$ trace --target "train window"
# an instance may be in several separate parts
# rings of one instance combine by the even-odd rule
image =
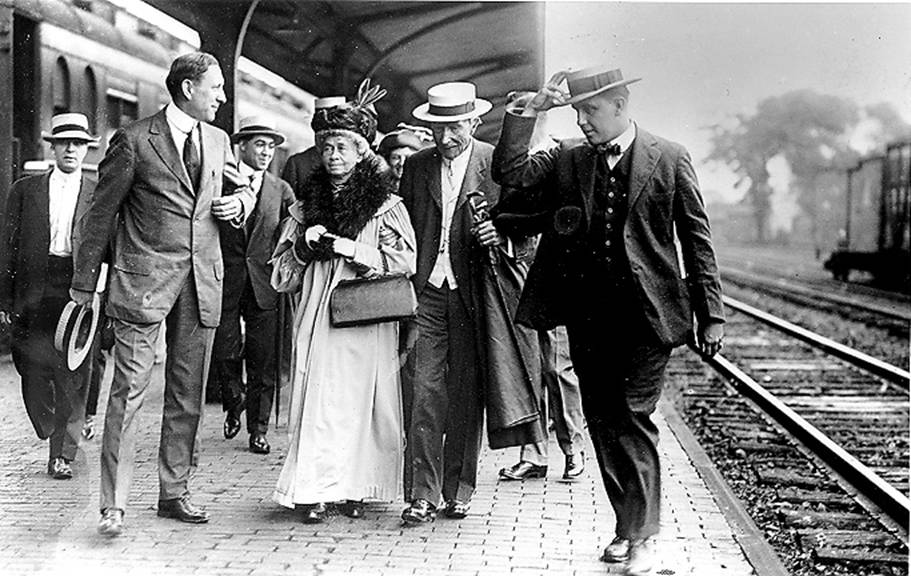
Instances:
[[[138,100],[135,95],[117,90],[108,88],[106,96],[107,120],[107,136],[108,138],[119,128],[134,121],[138,118]]]
[[[96,129],[96,119],[98,102],[97,83],[95,74],[91,67],[87,65],[85,72],[83,111],[86,115],[88,119],[90,131],[94,133]]]
[[[52,90],[53,92],[53,111],[54,115],[62,113],[70,112],[71,96],[71,87],[69,70],[65,58],[61,56],[57,60],[54,73]]]

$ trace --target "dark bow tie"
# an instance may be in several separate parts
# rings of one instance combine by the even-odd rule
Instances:
[[[607,143],[603,144],[596,145],[597,152],[608,156],[620,156],[622,153],[621,146],[617,143]]]

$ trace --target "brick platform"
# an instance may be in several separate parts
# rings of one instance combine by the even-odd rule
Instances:
[[[0,360],[0,433],[6,441],[0,456],[0,574],[120,575],[149,574],[320,574],[412,575],[425,574],[542,575],[622,574],[621,567],[598,562],[599,553],[612,538],[614,521],[592,458],[587,461],[584,475],[574,483],[561,482],[562,456],[554,444],[551,449],[551,478],[514,483],[496,482],[497,469],[514,463],[518,450],[482,451],[478,489],[468,518],[460,521],[441,519],[426,527],[402,528],[399,516],[404,504],[369,505],[362,520],[333,515],[324,526],[302,525],[297,514],[270,501],[286,443],[286,428],[270,432],[273,454],[259,457],[246,451],[246,433],[226,442],[221,435],[223,417],[219,405],[206,406],[200,467],[191,483],[195,502],[207,508],[213,519],[206,525],[193,526],[156,517],[157,485],[157,442],[160,424],[162,379],[160,366],[141,415],[143,434],[139,440],[136,471],[130,507],[125,518],[125,533],[112,541],[97,535],[100,437],[83,444],[70,481],[56,481],[46,475],[47,446],[33,435],[20,398],[19,379],[9,361]],[[664,492],[661,533],[658,539],[660,562],[654,575],[707,576],[754,574],[713,498],[663,418],[659,414]],[[103,389],[98,413],[103,414],[107,390]]]

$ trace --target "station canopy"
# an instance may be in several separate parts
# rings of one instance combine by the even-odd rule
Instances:
[[[543,3],[515,2],[395,2],[272,0],[197,1],[149,0],[151,5],[200,31],[203,49],[217,39],[219,30],[234,30],[241,19],[246,25],[241,54],[316,96],[353,95],[362,78],[370,77],[390,92],[378,106],[381,131],[391,131],[399,121],[415,123],[410,111],[426,100],[426,88],[440,82],[464,80],[476,83],[479,96],[494,102],[494,110],[486,115],[477,136],[492,142],[499,134],[506,94],[513,90],[532,90],[543,82]]]

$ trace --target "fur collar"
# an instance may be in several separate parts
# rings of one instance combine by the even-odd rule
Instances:
[[[352,174],[339,190],[337,194],[333,194],[333,188],[328,172],[321,165],[313,172],[304,185],[302,198],[306,199],[303,211],[303,222],[306,227],[321,224],[330,232],[353,240],[395,190],[395,184],[390,170],[373,157],[362,159],[356,166]]]

